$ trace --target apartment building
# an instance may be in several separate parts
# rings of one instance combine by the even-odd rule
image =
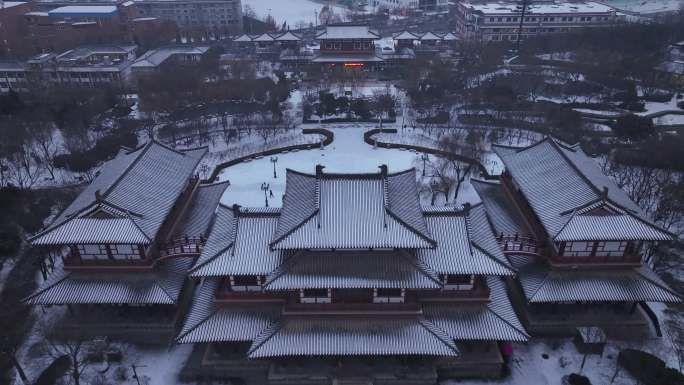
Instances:
[[[135,4],[140,17],[154,17],[175,22],[182,31],[210,31],[216,33],[234,33],[242,30],[242,7],[241,0],[138,0]]]
[[[566,33],[576,31],[585,28],[606,26],[616,23],[618,19],[615,9],[602,3],[591,1],[570,1],[549,0],[545,1],[536,1],[526,7],[523,14],[523,8],[521,2],[511,1],[473,1],[457,3],[454,7],[456,22],[456,29],[461,38],[488,41],[517,41],[519,31],[523,38],[548,33]]]

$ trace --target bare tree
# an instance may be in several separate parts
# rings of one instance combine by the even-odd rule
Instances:
[[[29,135],[33,142],[34,146],[33,146],[42,166],[47,170],[50,175],[51,180],[55,180],[55,168],[54,159],[59,154],[60,150],[54,139],[55,129],[52,122],[40,119],[28,121],[27,130]]]
[[[52,329],[52,325],[43,325],[43,335],[49,348],[50,355],[56,359],[65,355],[69,357],[71,364],[68,371],[73,385],[80,385],[84,374],[89,367],[90,363],[87,358],[88,350],[88,345],[86,341],[79,339],[65,338],[57,333]]]
[[[382,127],[383,119],[386,117],[391,117],[395,114],[396,98],[395,96],[391,94],[390,90],[387,87],[385,90],[379,91],[375,91],[373,95],[373,99],[371,104],[371,108],[375,113],[379,120],[380,129]]]

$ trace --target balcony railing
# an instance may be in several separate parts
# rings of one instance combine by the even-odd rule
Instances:
[[[551,264],[555,266],[566,266],[589,265],[596,266],[594,265],[627,266],[637,266],[641,265],[642,261],[641,255],[628,254],[621,256],[599,256],[595,255],[585,256],[567,256],[551,255],[550,260]]]
[[[508,235],[502,233],[496,238],[504,254],[520,254],[538,256],[544,255],[544,247],[540,245],[535,237],[516,234]]]
[[[189,237],[185,236],[186,237],[176,238],[167,243],[162,247],[160,249],[159,253],[161,258],[169,258],[178,256],[197,255],[201,254],[202,249],[206,243],[206,240],[204,236]]]

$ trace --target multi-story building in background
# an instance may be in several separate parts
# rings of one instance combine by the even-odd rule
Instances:
[[[141,17],[154,17],[175,22],[181,31],[207,31],[218,34],[234,33],[242,30],[242,7],[241,0],[139,0],[134,3]]]
[[[31,10],[30,3],[26,2],[6,1],[0,1],[0,58],[5,57],[9,57],[26,54],[26,47],[21,43],[22,38],[26,33],[26,26],[22,19],[23,15]]]
[[[584,28],[605,26],[616,23],[618,19],[615,9],[602,3],[590,1],[576,1],[548,0],[547,1],[529,2],[523,14],[522,2],[510,1],[472,1],[460,2],[454,5],[457,32],[463,39],[474,39],[488,41],[516,41],[520,32],[521,38],[550,33],[564,33],[576,31]]]

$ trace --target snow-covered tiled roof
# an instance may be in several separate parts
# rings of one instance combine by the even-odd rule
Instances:
[[[223,341],[252,341],[264,330],[279,319],[280,309],[279,305],[271,305],[262,303],[224,306],[217,305],[213,300],[220,281],[220,278],[207,278],[197,290],[182,329],[176,340],[179,343],[201,343]]]
[[[2,4],[2,6],[0,8],[2,8],[6,9],[25,4],[27,4],[27,2],[13,1],[4,1]]]
[[[288,170],[286,191],[278,227],[271,245],[276,249],[370,248],[425,248],[434,246],[434,240],[430,237],[421,214],[416,185],[406,182],[411,178],[415,178],[415,169],[395,174],[380,173],[374,174],[330,174],[321,172],[316,175],[308,175]]]
[[[490,302],[485,305],[481,304],[473,304],[433,303],[424,305],[423,310],[425,317],[448,334],[452,338],[457,341],[472,340],[490,340],[527,342],[530,337],[518,319],[509,299],[504,282],[499,277],[487,277],[487,284],[491,291]]]
[[[204,236],[208,235],[209,227],[219,204],[221,197],[229,185],[229,182],[224,182],[199,186],[184,216],[174,234],[174,238],[189,236],[190,237]]]
[[[378,33],[372,30],[368,26],[362,25],[363,26],[351,25],[339,25],[337,26],[326,26],[326,30],[316,36],[317,39],[322,40],[329,39],[327,40],[348,39],[380,39],[381,37]]]
[[[563,14],[588,13],[609,13],[614,12],[614,8],[599,2],[589,1],[572,1],[557,0],[553,1],[547,1],[536,3],[531,2],[525,11],[526,15]],[[521,14],[522,8],[518,2],[512,1],[505,0],[501,1],[477,2],[462,3],[462,6],[477,11],[481,12],[485,15],[514,15]]]
[[[65,6],[56,8],[48,11],[49,16],[53,16],[57,17],[62,16],[110,16],[117,13],[117,7],[108,5],[74,5],[70,6]]]
[[[176,55],[203,55],[211,48],[207,46],[192,46],[180,45],[178,46],[171,46],[158,48],[150,50],[141,56],[132,64],[132,68],[155,68],[163,63],[170,58]]]
[[[510,235],[518,234],[522,236],[532,235],[531,231],[527,228],[521,215],[514,205],[505,194],[502,185],[497,181],[487,181],[471,179],[471,184],[479,196],[486,210],[487,215],[491,222],[497,235],[501,234]]]
[[[192,262],[191,258],[177,258],[163,261],[151,271],[139,272],[126,272],[112,271],[106,274],[83,272],[72,272],[61,270],[54,272],[49,279],[32,294],[24,300],[27,304],[36,305],[93,304],[176,304],[185,281],[187,269],[191,266]]]
[[[484,208],[480,205],[468,210],[468,212],[454,208],[434,210],[430,208],[425,208],[425,216],[429,230],[437,242],[437,246],[433,249],[422,249],[416,251],[418,259],[432,270],[440,274],[473,274],[496,275],[514,275],[513,271],[494,238],[486,218]]]
[[[435,34],[436,33],[431,32],[427,32],[421,36],[420,39],[422,41],[433,41],[442,40],[442,37]]]
[[[681,296],[668,287],[654,272],[646,267],[614,269],[606,270],[559,270],[553,269],[529,256],[515,255],[510,257],[511,263],[518,269],[519,279],[528,303],[545,303],[569,301],[596,302],[621,302],[625,301],[670,302],[681,302]]]
[[[270,42],[276,40],[271,35],[267,33],[264,33],[252,39],[252,41],[259,42]]]
[[[274,291],[298,289],[351,288],[395,288],[418,289],[435,289],[442,288],[437,275],[422,269],[414,256],[402,251],[350,251],[318,252],[312,251],[297,254],[293,256],[268,278],[264,289]]]
[[[175,150],[152,140],[146,145],[131,151],[122,150],[115,158],[104,165],[99,174],[56,219],[48,228],[32,238],[31,243],[37,245],[58,245],[78,243],[80,237],[84,238],[80,242],[103,243],[130,237],[138,237],[137,229],[146,239],[145,243],[149,243],[156,235],[180,195],[186,188],[197,165],[206,152],[206,148],[183,151]],[[117,209],[106,211],[109,215],[92,217],[93,213],[108,207]],[[95,221],[83,219],[99,219]]]
[[[221,205],[217,212],[217,217],[208,240],[196,264],[191,270],[191,277],[211,276],[244,275],[267,275],[277,269],[283,262],[287,253],[279,250],[271,250],[269,243],[275,231],[279,216],[279,208],[229,208]],[[235,216],[235,209],[239,210]]]
[[[283,34],[275,38],[276,41],[301,41],[301,37],[289,31],[288,31]]]
[[[419,38],[420,37],[406,30],[394,35],[393,38],[395,40],[418,40]]]
[[[457,36],[453,33],[452,32],[448,32],[441,38],[446,41],[450,41],[459,40]]]
[[[130,54],[134,53],[137,48],[135,45],[106,45],[84,45],[67,51],[56,56],[56,60],[61,62],[70,61],[79,61],[84,60],[93,55],[99,55]]]
[[[233,39],[234,42],[250,42],[253,40],[250,36],[246,34],[243,34]]]
[[[248,354],[252,358],[291,356],[329,356],[408,355],[439,356],[459,356],[458,349],[449,336],[422,317],[412,316],[408,317],[341,318],[314,317],[300,318],[293,317],[283,320],[281,324],[273,329],[271,334],[254,342]]]
[[[551,238],[561,240],[586,240],[582,238],[573,238],[593,234],[593,239],[619,240],[624,239],[663,240],[673,239],[672,235],[652,224],[645,216],[642,211],[617,184],[603,173],[594,160],[587,156],[578,145],[568,145],[549,137],[527,147],[515,148],[500,146],[493,146],[494,150],[499,156],[530,206]],[[608,219],[589,218],[594,213],[582,211],[585,207],[601,203],[613,206],[619,210],[612,212],[613,217]],[[608,230],[602,226],[612,224],[621,227]],[[632,219],[617,219],[620,216]]]

